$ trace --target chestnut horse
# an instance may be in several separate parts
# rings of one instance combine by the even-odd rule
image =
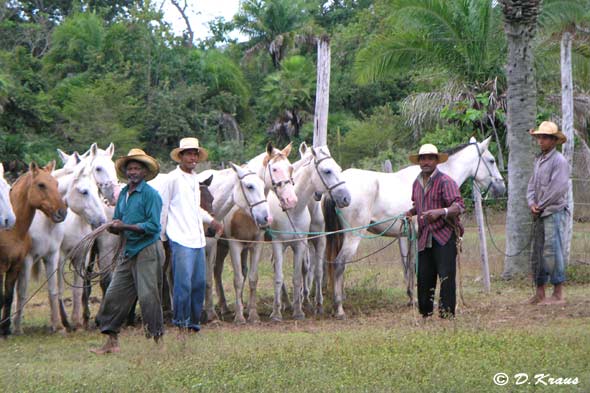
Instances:
[[[67,208],[59,193],[57,180],[50,174],[56,163],[54,161],[41,168],[33,161],[29,167],[29,171],[18,179],[14,184],[10,193],[10,197],[17,221],[13,229],[0,231],[0,300],[2,304],[2,318],[0,322],[0,335],[5,336],[10,335],[11,309],[14,293],[15,284],[19,274],[24,265],[24,260],[31,247],[31,238],[28,232],[37,209],[40,210],[55,222],[62,222],[66,218]],[[2,283],[5,279],[3,291],[2,293]]]

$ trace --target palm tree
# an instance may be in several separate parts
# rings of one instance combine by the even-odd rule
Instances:
[[[541,0],[500,0],[504,18],[504,27],[508,45],[507,70],[507,144],[509,149],[508,172],[508,199],[506,229],[506,253],[503,277],[508,278],[528,272],[529,268],[528,250],[531,231],[531,218],[526,200],[527,183],[532,173],[532,141],[528,131],[535,126],[536,112],[536,93],[532,44],[536,31],[537,20],[541,9]]]
[[[483,120],[495,131],[495,112],[502,107],[502,102],[497,99],[501,94],[503,83],[502,59],[505,52],[505,43],[501,28],[501,13],[490,0],[394,0],[388,5],[390,17],[385,20],[383,31],[372,39],[367,46],[357,56],[354,68],[358,79],[362,83],[410,72],[414,73],[414,80],[426,81],[436,86],[429,91],[412,94],[402,102],[402,113],[414,131],[414,138],[419,139],[423,130],[430,128],[440,121],[440,113],[443,108],[458,101],[464,101],[479,94],[489,95],[488,116]],[[477,106],[477,100],[471,99],[472,106]]]
[[[271,58],[275,70],[280,69],[280,65],[294,39],[293,32],[302,26],[305,16],[298,0],[246,0],[241,2],[240,9],[234,20],[236,27],[244,34],[250,38],[249,43],[250,47],[246,53],[246,58],[263,49],[267,50]]]

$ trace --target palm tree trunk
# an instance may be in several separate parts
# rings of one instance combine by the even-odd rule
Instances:
[[[508,47],[507,70],[507,143],[509,151],[508,162],[508,199],[506,229],[506,253],[503,278],[511,278],[516,275],[521,275],[529,271],[530,244],[532,221],[526,199],[527,184],[532,172],[532,139],[527,131],[535,126],[536,104],[536,88],[534,76],[532,42],[535,34],[537,19],[540,9],[541,0],[501,0],[505,22],[504,28],[507,38]]]
[[[572,48],[572,34],[568,32],[563,32],[561,40],[561,76],[562,98],[562,132],[567,136],[567,141],[563,146],[563,153],[570,167],[570,179],[568,183],[568,208],[570,213],[567,217],[565,230],[566,250],[566,264],[570,258],[571,242],[573,234],[573,212],[574,207],[573,198],[573,188],[571,176],[574,148],[574,116],[573,93],[572,64],[571,60]]]

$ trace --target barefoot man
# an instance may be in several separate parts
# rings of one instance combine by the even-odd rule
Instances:
[[[569,166],[563,155],[556,150],[556,146],[564,143],[567,139],[554,122],[544,121],[539,125],[538,129],[529,131],[535,137],[541,149],[541,153],[535,161],[533,174],[528,184],[527,197],[528,205],[536,222],[536,229],[534,239],[532,264],[534,277],[536,284],[536,293],[529,301],[533,304],[565,304],[563,288],[565,280],[565,254],[566,246],[564,236],[565,220],[568,213],[567,204],[568,181],[570,175]],[[554,287],[553,294],[549,299],[545,295],[545,286],[549,280]]]

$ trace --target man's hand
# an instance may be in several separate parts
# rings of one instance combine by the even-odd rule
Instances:
[[[123,229],[124,223],[120,220],[116,219],[112,221],[110,226],[108,229],[109,232],[114,234],[118,234],[123,231]]]
[[[414,214],[413,215],[412,210],[408,210],[407,212],[406,210],[405,217],[411,218]]]
[[[532,215],[540,215],[542,213],[542,209],[540,209],[537,205],[533,205],[530,207]]]
[[[215,230],[216,235],[220,235],[219,236],[223,234],[223,224],[219,222],[214,219],[209,225],[213,230]]]
[[[422,218],[426,219],[429,223],[432,223],[445,214],[445,213],[444,209],[433,209],[427,211],[422,214]]]

